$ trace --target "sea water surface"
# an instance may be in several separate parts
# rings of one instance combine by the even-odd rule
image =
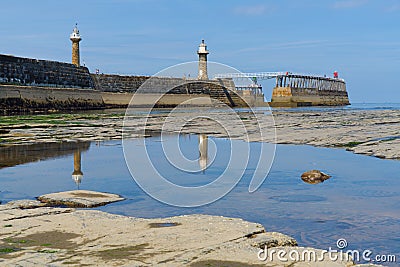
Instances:
[[[77,189],[79,187],[72,178],[72,174],[82,173],[79,189],[83,189],[115,193],[122,195],[127,200],[97,208],[107,212],[145,218],[166,217],[187,214],[206,214],[236,217],[263,224],[267,231],[278,231],[296,238],[300,246],[309,246],[323,249],[336,248],[336,241],[341,238],[347,239],[349,249],[370,250],[375,254],[385,254],[396,255],[400,260],[400,181],[399,177],[400,161],[379,159],[361,155],[356,155],[341,149],[319,148],[301,145],[278,145],[274,162],[266,180],[255,193],[248,193],[249,183],[257,163],[257,152],[261,143],[249,143],[253,152],[243,177],[235,188],[224,197],[216,202],[196,208],[182,208],[169,206],[158,201],[147,195],[136,183],[129,172],[124,159],[122,141],[111,141],[71,144],[39,144],[27,146],[14,146],[2,151],[5,161],[0,168],[0,200],[4,203],[12,200],[31,199],[47,193]],[[231,140],[208,137],[209,142],[216,143],[217,155],[209,167],[203,171],[192,173],[182,172],[171,166],[162,154],[162,143],[159,135],[145,139],[148,154],[157,159],[156,168],[175,183],[186,186],[197,186],[209,183],[222,173],[230,157]],[[199,154],[199,137],[195,135],[181,135],[178,140],[183,153],[187,158],[200,161]],[[302,173],[312,169],[318,169],[330,174],[332,178],[320,184],[306,184],[300,178]],[[174,136],[167,137],[162,142],[172,142]]]
[[[285,108],[285,111],[293,112],[306,111],[333,111],[337,110],[348,111],[358,111],[379,110],[400,110],[400,103],[352,103],[351,105],[343,106],[315,106],[307,107],[289,108]],[[282,108],[277,108],[280,109]]]

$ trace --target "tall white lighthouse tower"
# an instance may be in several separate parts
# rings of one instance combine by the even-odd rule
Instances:
[[[79,67],[80,65],[80,59],[79,42],[82,40],[78,30],[77,23],[74,28],[72,33],[70,35],[70,39],[72,42],[72,64],[73,64]]]
[[[201,43],[199,46],[197,53],[199,56],[199,68],[198,79],[201,80],[208,80],[207,67],[207,56],[209,53],[209,52],[205,43],[203,39]]]

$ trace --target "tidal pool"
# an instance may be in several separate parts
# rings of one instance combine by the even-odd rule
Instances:
[[[249,193],[248,188],[252,175],[257,164],[257,157],[252,155],[242,178],[235,188],[224,197],[213,203],[196,208],[182,208],[166,205],[150,197],[137,185],[129,172],[124,159],[122,141],[108,141],[110,142],[57,143],[0,147],[0,201],[5,202],[20,199],[32,199],[43,194],[76,189],[76,188],[120,194],[128,200],[101,207],[97,209],[113,213],[146,218],[165,217],[197,213],[237,217],[263,224],[267,231],[277,231],[295,237],[301,246],[309,246],[325,249],[336,249],[336,241],[342,237],[348,241],[347,249],[370,250],[375,254],[386,254],[395,255],[400,259],[400,181],[399,177],[400,161],[388,160],[353,154],[341,149],[330,149],[299,145],[278,145],[273,166],[262,186],[255,193]],[[168,176],[171,182],[184,186],[200,186],[209,183],[224,171],[224,167],[229,160],[231,144],[229,140],[209,137],[208,141],[215,144],[217,152],[212,159],[207,157],[211,149],[205,153],[199,153],[199,137],[195,135],[183,135],[178,139],[182,152],[187,158],[198,162],[200,171],[191,173],[181,172],[167,162],[162,153],[162,143],[159,136],[147,138],[146,145],[150,155],[155,158],[157,169]],[[320,169],[333,177],[322,183],[313,185],[304,183],[300,177],[302,173],[314,169]],[[252,151],[256,151],[261,143],[250,143]],[[167,136],[163,142],[170,142],[173,138]]]

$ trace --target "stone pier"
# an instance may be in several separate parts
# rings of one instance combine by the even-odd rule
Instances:
[[[270,105],[274,107],[285,106],[291,107],[304,106],[314,106],[323,105],[327,106],[346,105],[350,105],[349,101],[345,81],[341,79],[324,77],[287,74],[285,75],[280,75],[276,77],[276,84],[272,96]]]

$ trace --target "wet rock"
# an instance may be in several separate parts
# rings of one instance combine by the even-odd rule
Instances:
[[[323,182],[331,177],[331,176],[324,173],[318,170],[312,170],[306,172],[301,175],[301,179],[305,182],[311,184],[317,184]]]
[[[27,209],[31,209],[45,206],[46,204],[36,200],[18,200],[14,201],[11,201],[7,203],[4,207],[10,208]]]
[[[266,233],[261,233],[250,237],[252,242],[252,246],[257,247],[262,249],[267,248],[269,248],[281,246],[297,246],[297,241],[293,238],[289,236],[280,233],[274,232],[264,232]]]
[[[46,203],[51,206],[58,206],[77,207],[86,208],[102,206],[107,204],[124,200],[124,198],[116,194],[105,193],[85,190],[74,190],[70,191],[55,193],[48,194],[38,197],[38,200],[43,203]]]

